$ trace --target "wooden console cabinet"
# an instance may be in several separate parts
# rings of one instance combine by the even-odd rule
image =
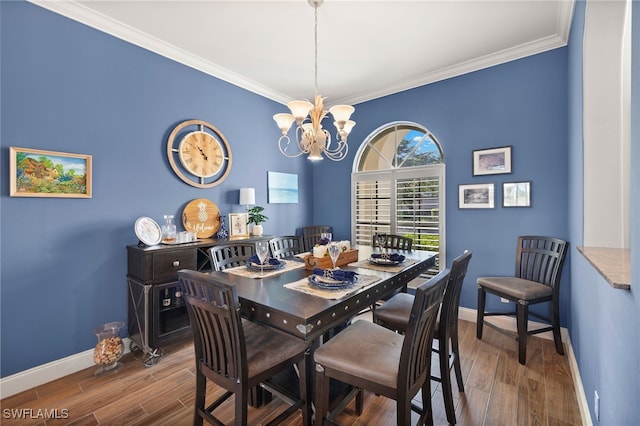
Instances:
[[[127,276],[128,290],[128,335],[132,342],[132,349],[139,349],[144,352],[143,361],[147,366],[154,364],[162,355],[162,346],[181,339],[190,338],[191,332],[186,306],[181,296],[177,273],[181,269],[189,269],[206,272],[212,269],[207,249],[216,245],[227,244],[230,240],[203,239],[196,242],[177,245],[160,245],[156,246],[134,245],[127,246],[128,272]],[[242,241],[270,240],[274,236],[250,237]]]

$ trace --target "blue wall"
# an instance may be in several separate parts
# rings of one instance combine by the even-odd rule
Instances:
[[[576,5],[569,45],[569,79],[571,83],[569,93],[570,116],[569,121],[569,200],[570,235],[573,242],[571,270],[573,284],[569,307],[571,312],[569,329],[593,423],[607,425],[640,425],[640,407],[637,401],[640,394],[640,298],[637,290],[640,285],[639,273],[640,259],[640,197],[640,168],[632,166],[632,183],[631,218],[632,280],[631,291],[613,289],[575,249],[583,242],[583,225],[582,98],[582,46],[584,25],[585,3],[579,0]],[[632,46],[632,143],[631,164],[637,165],[640,160],[640,69],[640,3],[633,1]],[[600,422],[596,420],[593,409],[594,390],[600,395]]]
[[[446,162],[446,224],[447,264],[466,249],[475,252],[461,296],[461,305],[475,309],[477,302],[477,288],[474,282],[478,276],[514,274],[516,238],[520,234],[549,235],[567,239],[567,97],[567,48],[552,51],[385,97],[356,106],[357,124],[350,137],[354,145],[365,139],[369,133],[386,123],[397,120],[408,120],[421,124],[430,130],[442,144]],[[331,223],[339,235],[350,235],[350,173],[357,146],[351,150],[349,159],[340,163],[324,162],[314,171],[313,188],[315,201],[314,222]],[[512,174],[472,177],[472,150],[512,145]],[[458,184],[496,183],[495,209],[471,210],[458,208]],[[502,208],[502,182],[532,180],[532,208]],[[563,306],[567,303],[569,291],[569,268],[565,267],[561,292]],[[568,313],[564,309],[561,320],[565,325]],[[331,205],[332,209],[320,209],[324,205]],[[486,303],[500,302],[494,297]]]
[[[1,212],[1,376],[5,376],[94,347],[96,338],[90,331],[101,323],[127,320],[126,245],[138,243],[132,226],[139,216],[149,216],[160,222],[164,213],[180,214],[186,203],[201,196],[215,202],[223,214],[245,210],[238,203],[239,187],[256,187],[256,199],[270,219],[265,225],[266,234],[290,234],[311,220],[311,165],[302,159],[290,160],[281,155],[275,146],[280,132],[270,116],[283,109],[279,104],[26,2],[0,2],[1,18],[2,89]],[[93,199],[9,198],[8,146],[89,154],[93,156]],[[234,165],[226,181],[213,189],[196,189],[180,181],[171,170],[165,153],[168,134],[179,121],[198,118],[216,125],[231,144]],[[267,204],[266,183],[268,170],[299,174],[300,204]]]

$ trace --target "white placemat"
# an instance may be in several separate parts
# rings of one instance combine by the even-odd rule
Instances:
[[[305,264],[301,262],[289,260],[280,260],[286,263],[282,268],[274,270],[264,270],[263,277],[267,277],[277,275],[288,271],[305,267]],[[227,272],[233,274],[251,278],[260,278],[260,270],[256,271],[249,269],[245,266],[239,266],[232,268],[224,269],[223,272]]]
[[[313,286],[306,277],[297,281],[285,284],[284,287],[293,290],[320,297],[332,300],[339,300],[363,288],[373,284],[381,279],[381,278],[375,276],[358,274],[358,280],[353,285],[343,289],[329,290],[324,289]]]

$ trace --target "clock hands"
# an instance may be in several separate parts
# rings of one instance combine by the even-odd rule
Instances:
[[[207,160],[208,162],[208,158],[207,156],[201,147],[199,146],[194,145],[192,142],[186,141],[185,142],[198,150],[204,158],[206,162]]]
[[[199,150],[203,157],[204,157],[205,161],[208,161],[208,158],[204,151],[198,146],[196,148]]]

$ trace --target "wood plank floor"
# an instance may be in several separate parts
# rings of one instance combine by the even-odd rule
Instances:
[[[2,424],[37,425],[186,425],[192,424],[195,382],[192,344],[185,342],[165,348],[165,357],[155,366],[146,368],[138,357],[128,353],[123,359],[125,365],[115,376],[94,377],[96,366],[1,400]],[[526,367],[517,363],[516,342],[485,326],[483,341],[475,338],[475,323],[460,321],[460,334],[461,360],[465,389],[464,393],[458,392],[453,378],[458,425],[581,425],[581,419],[567,357],[556,354],[552,341],[534,337],[529,341]],[[368,392],[365,396],[365,410],[359,418],[355,416],[352,402],[338,418],[340,425],[395,425],[395,402]],[[261,424],[283,409],[283,405],[279,400],[275,400],[260,409],[250,408],[250,425]],[[440,385],[432,381],[432,399],[435,425],[447,425]],[[228,424],[233,424],[232,405],[226,403],[221,409]],[[297,426],[302,424],[300,415],[293,415],[284,423],[289,426]],[[58,416],[64,418],[45,420],[43,410],[57,410]],[[12,412],[8,409],[28,417],[20,419],[10,418]],[[219,391],[213,384],[208,393]]]

